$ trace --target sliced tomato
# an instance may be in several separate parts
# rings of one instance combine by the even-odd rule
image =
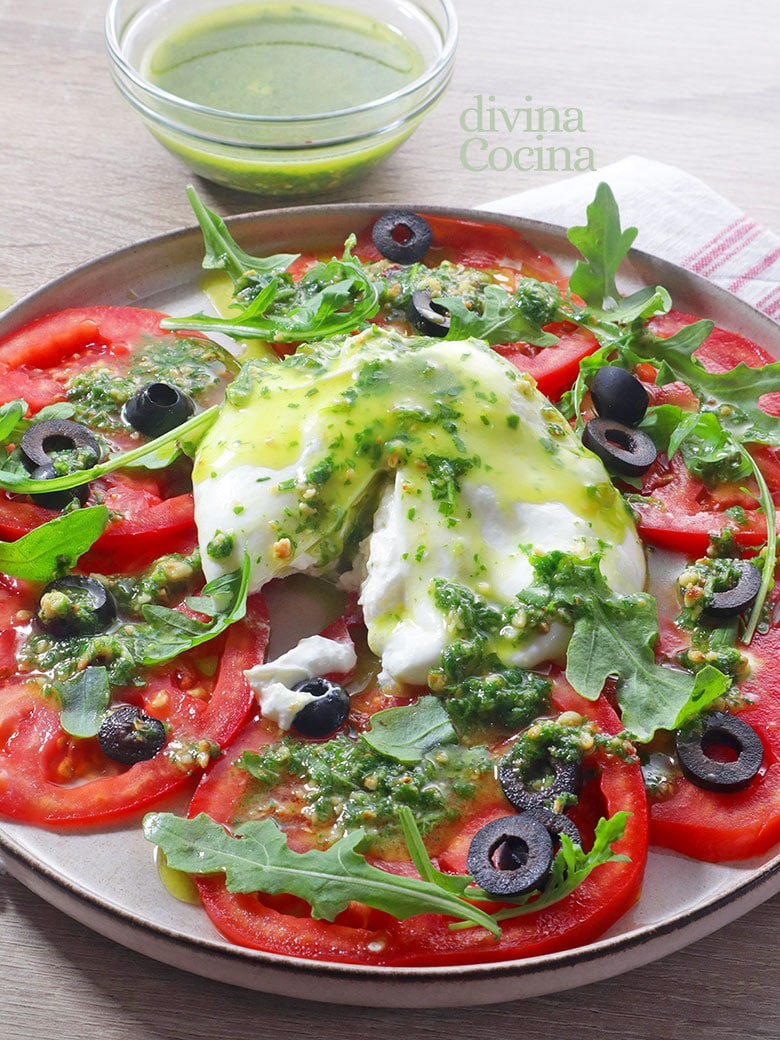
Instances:
[[[744,859],[764,854],[780,841],[780,679],[777,662],[780,658],[780,629],[776,626],[755,636],[748,651],[753,667],[751,675],[740,684],[740,693],[748,699],[747,707],[739,711],[739,717],[756,730],[764,746],[764,763],[759,773],[747,789],[732,793],[721,793],[704,790],[683,777],[675,779],[671,795],[652,802],[650,812],[650,834],[652,844],[671,849],[697,859],[715,862]]]
[[[118,379],[134,357],[144,355],[151,342],[180,339],[182,334],[161,329],[162,313],[141,308],[104,306],[70,309],[42,317],[0,339],[0,403],[19,398],[26,400],[33,415],[46,405],[67,399],[68,380],[90,371],[96,363],[116,370]],[[195,543],[195,527],[188,479],[181,480],[181,466],[147,473],[140,469],[114,472],[93,483],[88,504],[104,502],[112,512],[108,527],[94,549],[90,565],[97,570],[142,567],[166,552],[185,551]],[[26,496],[15,496],[0,492],[0,539],[13,540],[51,519],[54,514]],[[137,434],[120,426],[105,435],[113,451],[122,451],[139,443]],[[217,386],[210,388],[202,402],[204,406],[220,395],[230,375],[225,371]],[[162,371],[155,377],[162,380],[175,378]],[[126,558],[129,545],[132,557]]]
[[[727,371],[742,363],[750,367],[759,367],[777,360],[770,352],[760,345],[740,334],[716,326],[695,353],[695,357],[710,371]],[[699,320],[696,316],[671,309],[667,314],[652,318],[648,324],[649,329],[658,336],[667,338]]]
[[[142,308],[99,306],[84,308],[73,308],[45,315],[0,339],[0,363],[10,369],[31,372],[36,369],[46,371],[56,369],[87,354],[94,358],[110,353],[117,355],[129,353],[141,333],[157,335],[162,332],[159,323],[162,316],[157,312]]]
[[[164,554],[191,551],[197,542],[192,495],[188,492],[166,498],[147,484],[128,474],[116,473],[95,482],[92,495],[87,504],[105,503],[111,511],[106,529],[81,561],[82,568],[107,573],[120,570],[134,572],[142,569]],[[7,495],[0,492],[0,540],[13,541],[53,518],[58,513],[43,508],[25,497]]]
[[[760,506],[756,481],[752,478],[710,486],[688,470],[679,452],[670,460],[663,452],[642,478],[641,499],[632,503],[638,519],[638,528],[643,540],[652,545],[701,557],[706,552],[711,539],[730,531],[737,545],[744,547],[759,546],[766,541],[766,521]],[[764,348],[746,338],[716,327],[695,354],[708,370],[715,372],[727,371],[739,363],[752,367],[764,365],[774,360]],[[655,369],[644,364],[637,374],[643,379],[653,405],[673,404],[690,411],[699,406],[690,388],[678,382],[656,387],[653,382]],[[776,504],[780,505],[780,463],[777,449],[754,444],[750,450],[768,484]],[[674,311],[651,321],[651,327],[659,336],[668,337],[696,320],[693,316]]]
[[[592,941],[619,918],[637,900],[647,854],[647,811],[639,766],[614,758],[600,757],[589,762],[594,776],[581,796],[583,807],[577,820],[587,843],[596,819],[623,809],[631,812],[625,835],[614,849],[630,857],[630,862],[612,863],[596,869],[576,891],[549,909],[502,922],[503,933],[499,942],[483,929],[450,930],[448,918],[427,914],[399,922],[388,915],[353,905],[332,923],[313,919],[302,902],[257,894],[237,895],[229,892],[221,876],[203,876],[196,880],[205,907],[216,928],[237,944],[274,953],[320,960],[388,965],[438,965],[521,958],[554,951]],[[240,821],[243,807],[248,804],[252,781],[248,773],[231,764],[244,749],[258,750],[279,738],[274,726],[256,720],[231,748],[231,756],[218,763],[197,788],[188,812],[191,817],[203,812],[229,827]],[[466,857],[471,837],[487,820],[512,813],[497,786],[494,794],[475,802],[474,811],[460,820],[458,834],[436,858],[440,868],[451,872],[466,873]],[[560,677],[554,695],[556,709],[580,711],[612,734],[620,730],[619,720],[605,699],[593,704],[580,699]],[[415,874],[412,864],[404,860],[378,864],[394,873]]]
[[[598,349],[599,343],[588,330],[555,324],[546,329],[558,336],[558,341],[554,346],[538,347],[519,342],[495,347],[496,352],[508,360],[521,371],[529,373],[535,380],[540,391],[553,401],[558,401],[564,392],[570,389],[578,375],[580,362]]]
[[[566,279],[553,260],[531,244],[517,231],[504,225],[456,219],[450,217],[423,213],[433,232],[432,244],[425,258],[426,265],[436,266],[445,260],[481,269],[502,268],[541,280],[548,281],[563,287]],[[356,254],[367,262],[380,261],[383,257],[372,242],[370,225],[357,236]]]
[[[246,617],[214,640],[150,672],[142,688],[124,688],[117,693],[118,703],[132,704],[165,723],[168,730],[166,746],[154,758],[125,767],[103,756],[96,738],[74,739],[62,729],[58,710],[42,693],[38,682],[10,676],[0,690],[0,814],[44,826],[83,828],[132,814],[188,782],[191,776],[205,767],[197,756],[212,747],[224,748],[246,720],[253,697],[242,672],[264,658],[268,635],[267,613],[261,595],[250,597]],[[18,604],[29,601],[21,585],[0,597],[0,610],[5,611],[4,632],[14,631],[11,621]]]
[[[738,482],[720,484],[713,488],[689,472],[678,452],[670,461],[663,453],[644,476],[641,494],[644,499],[631,503],[638,517],[637,527],[643,540],[649,544],[699,557],[705,554],[712,538],[730,531],[736,544],[743,547],[760,546],[766,541],[766,520],[759,507],[758,490],[752,478]],[[759,457],[766,459],[767,470],[774,459],[772,453],[759,453]],[[780,505],[780,485],[774,485],[773,496]]]

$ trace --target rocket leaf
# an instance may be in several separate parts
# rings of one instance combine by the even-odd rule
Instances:
[[[313,918],[331,921],[354,900],[403,920],[418,914],[437,913],[483,926],[497,936],[501,931],[493,919],[464,899],[433,882],[394,874],[370,865],[359,851],[365,835],[360,829],[347,834],[326,850],[316,849],[301,853],[291,851],[283,833],[271,819],[246,822],[232,834],[203,814],[186,820],[170,813],[151,813],[143,821],[144,836],[163,849],[170,867],[196,874],[224,873],[228,890],[236,893],[263,892],[269,894],[285,893],[298,896],[310,904]]]

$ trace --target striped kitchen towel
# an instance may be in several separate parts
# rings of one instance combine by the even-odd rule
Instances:
[[[569,226],[584,223],[586,206],[593,197],[598,182],[607,181],[619,203],[622,227],[639,227],[636,247],[696,273],[738,296],[780,324],[780,238],[745,215],[738,208],[696,178],[675,167],[639,157],[632,156],[601,169],[488,203],[479,208]]]

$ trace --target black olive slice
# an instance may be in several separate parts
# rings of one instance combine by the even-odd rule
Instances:
[[[501,898],[510,898],[524,894],[542,886],[548,877],[553,859],[553,839],[544,824],[530,813],[493,820],[481,828],[471,841],[467,858],[467,868],[477,884],[491,895]]]
[[[450,318],[449,313],[445,307],[432,301],[430,292],[426,290],[417,290],[413,294],[409,304],[407,315],[411,325],[423,335],[434,337],[446,337],[450,328]]]
[[[88,482],[65,490],[36,493],[30,496],[35,503],[46,509],[62,511],[75,500],[81,505],[85,504],[89,496],[90,486]],[[37,480],[48,480],[55,479],[58,475],[53,464],[49,462],[44,465],[39,466],[32,470],[31,476]]]
[[[418,262],[424,257],[432,242],[432,229],[424,218],[412,212],[404,211],[394,211],[379,217],[372,228],[372,237],[374,244],[383,257],[393,262],[406,265]]]
[[[614,420],[597,418],[586,423],[582,439],[585,446],[600,458],[611,471],[622,475],[637,476],[643,474],[654,462],[657,454],[654,443],[648,435],[642,431],[633,429]]]
[[[649,396],[644,386],[635,376],[622,368],[609,365],[598,370],[592,381],[590,389],[594,408],[601,418],[617,421],[628,426],[636,426],[645,415],[649,402]]]
[[[156,382],[148,384],[135,393],[125,404],[123,412],[125,420],[137,431],[152,438],[157,437],[174,429],[191,417],[194,412],[194,401],[177,387],[164,382]]]
[[[748,723],[736,716],[727,713],[717,712],[705,717],[699,726],[677,733],[676,744],[679,763],[684,776],[692,783],[705,790],[726,793],[741,791],[748,787],[761,768],[763,761],[763,746],[759,735]],[[708,752],[717,747],[727,748],[736,754],[736,759],[729,761],[721,761],[709,756]]]
[[[740,573],[737,583],[731,588],[713,594],[712,602],[703,610],[705,615],[713,619],[719,619],[737,616],[752,605],[760,590],[762,579],[761,572],[754,564],[747,560],[734,560],[734,566],[738,568]]]
[[[160,752],[166,742],[166,731],[163,722],[142,712],[136,706],[124,705],[110,712],[102,722],[98,732],[98,743],[105,756],[123,764],[130,765],[153,758]]]
[[[340,728],[348,716],[350,705],[349,696],[341,686],[323,677],[315,677],[296,684],[293,689],[308,692],[318,699],[307,704],[297,712],[292,721],[292,728],[301,735],[313,738],[322,738],[330,735]]]
[[[52,464],[51,453],[61,451],[80,452],[84,463],[77,468],[85,469],[99,462],[102,454],[99,443],[90,430],[78,423],[65,419],[51,419],[34,423],[27,428],[20,441],[20,450],[24,462],[29,470]]]
[[[533,816],[542,823],[554,839],[559,838],[560,834],[564,834],[576,845],[582,845],[582,840],[579,830],[574,822],[568,817],[539,805],[532,805],[523,811]]]
[[[46,632],[58,639],[76,635],[95,634],[108,628],[116,618],[117,611],[116,602],[112,594],[99,580],[83,575],[68,575],[51,581],[44,589],[40,597],[37,615],[38,622]]]
[[[550,763],[551,774],[548,781],[533,789],[528,787],[509,758],[505,758],[499,765],[498,776],[499,782],[506,797],[512,806],[519,811],[540,807],[546,807],[560,795],[569,793],[577,794],[582,787],[582,768],[579,762]]]

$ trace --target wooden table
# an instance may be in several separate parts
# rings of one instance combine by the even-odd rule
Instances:
[[[562,171],[470,170],[462,164],[463,114],[478,98],[513,108],[528,103],[581,109],[583,125],[575,144],[590,147],[599,166],[636,153],[676,164],[697,175],[775,231],[780,231],[777,43],[780,8],[766,0],[752,4],[748,18],[726,0],[659,0],[647,7],[606,0],[543,6],[507,0],[454,0],[461,20],[461,41],[454,83],[441,105],[401,151],[368,179],[328,199],[469,206],[566,177]],[[780,896],[683,952],[621,977],[555,996],[473,1010],[378,1011],[303,1004],[205,981],[118,947],[54,910],[7,875],[0,875],[0,1037],[156,1039],[354,1036],[468,1037],[581,1035],[652,1040],[685,1035],[690,1040],[776,1040],[780,1034],[780,994],[777,951],[780,946]],[[18,297],[87,260],[137,240],[193,222],[183,190],[191,176],[149,136],[113,90],[102,46],[102,0],[0,0],[0,284],[4,297]],[[272,206],[273,202],[198,183],[206,202],[225,215]],[[526,142],[499,131],[490,140],[510,149]]]

